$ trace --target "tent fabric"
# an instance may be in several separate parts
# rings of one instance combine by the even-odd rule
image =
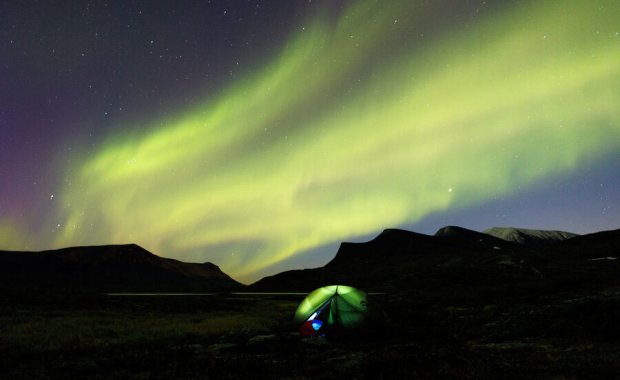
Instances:
[[[301,326],[300,333],[306,336],[311,335],[315,336],[320,335],[326,330],[336,328],[344,330],[357,330],[362,329],[372,324],[383,320],[383,313],[379,307],[372,302],[364,291],[346,285],[330,285],[314,290],[300,303],[295,314],[295,323]],[[310,327],[315,320],[319,320],[319,329],[315,330]]]

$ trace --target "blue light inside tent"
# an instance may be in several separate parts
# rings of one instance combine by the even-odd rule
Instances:
[[[313,320],[312,323],[312,328],[316,331],[318,331],[321,327],[323,323],[322,321],[318,320]]]

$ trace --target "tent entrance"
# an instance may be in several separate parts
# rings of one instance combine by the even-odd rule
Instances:
[[[300,329],[300,333],[305,336],[315,336],[324,335],[323,332],[327,326],[330,318],[330,308],[332,301],[331,297],[325,302],[311,315],[307,318],[306,322],[302,325]]]

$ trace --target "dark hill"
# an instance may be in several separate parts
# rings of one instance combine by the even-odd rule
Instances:
[[[9,289],[48,289],[55,290],[123,292],[132,291],[216,291],[233,289],[242,286],[211,263],[186,263],[171,259],[159,257],[134,244],[127,245],[112,245],[68,248],[38,252],[20,252],[0,251],[0,288]]]
[[[572,254],[579,258],[592,259],[596,259],[614,257],[620,258],[620,229],[618,230],[604,231],[590,234],[577,236],[568,240],[559,242],[556,246],[556,251],[564,255]]]
[[[431,250],[437,247],[440,242],[430,236],[409,231],[397,229],[386,229],[379,235],[369,242],[361,243],[356,243],[342,242],[333,260],[328,263],[327,267],[332,268],[336,268],[349,265],[353,263],[367,263],[376,262],[378,257],[391,257],[405,255],[413,255]]]

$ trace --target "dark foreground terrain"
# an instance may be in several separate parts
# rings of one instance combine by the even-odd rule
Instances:
[[[219,379],[234,378],[325,379],[436,378],[483,379],[510,378],[597,379],[620,378],[620,230],[577,236],[561,232],[518,229],[492,229],[489,234],[448,226],[432,236],[399,230],[387,230],[367,243],[343,243],[334,259],[321,268],[289,271],[265,278],[244,288],[211,264],[186,264],[159,258],[135,246],[82,248],[27,255],[26,260],[17,253],[5,253],[0,296],[0,378],[11,379]],[[292,320],[305,291],[331,284],[351,285],[378,294],[374,296],[388,317],[383,327],[372,327],[351,336],[301,339]],[[199,295],[107,295],[96,289],[107,284],[113,289],[158,291],[154,285],[212,293]],[[301,294],[224,293],[221,284],[253,292],[295,291]],[[84,284],[88,293],[75,293]],[[54,265],[43,265],[42,258]],[[117,281],[102,281],[110,276]]]
[[[369,331],[354,337],[301,339],[291,321],[301,295],[249,295],[245,294],[174,296],[112,296],[93,294],[3,294],[0,305],[0,379],[86,378],[93,379],[124,378],[132,379],[287,378],[294,379],[349,378],[367,379],[394,378],[617,378],[620,374],[620,288],[585,294],[557,294],[538,297],[506,293],[502,299],[477,297],[455,289],[453,294],[411,291],[373,296],[386,310],[388,320],[384,330]]]

